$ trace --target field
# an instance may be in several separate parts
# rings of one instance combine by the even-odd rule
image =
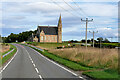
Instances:
[[[91,66],[103,68],[108,68],[117,69],[118,67],[118,57],[117,50],[115,49],[102,49],[100,50],[96,48],[92,49],[94,48],[89,48],[87,49],[83,47],[79,47],[81,48],[75,48],[59,49],[49,49],[49,53],[50,52],[57,55],[62,57],[65,58],[69,59],[70,60],[79,62],[87,66]]]
[[[15,53],[17,51],[16,47],[11,44],[3,43],[5,44],[1,44],[2,48],[1,46],[0,55],[0,66],[7,62]],[[13,49],[14,49],[11,53],[4,57],[1,56],[7,53],[12,50]]]
[[[10,48],[11,47],[7,44],[0,43],[0,53],[3,53],[9,50]]]
[[[76,46],[72,48],[56,49],[56,47],[61,46],[66,46],[70,43],[61,43],[63,44],[55,43],[28,43],[33,45],[35,46],[43,49],[48,50],[48,52],[61,57],[77,63],[80,64],[85,67],[94,68],[93,70],[89,70],[82,73],[85,74],[91,77],[98,78],[113,78],[118,77],[117,73],[118,67],[118,49],[113,48],[113,49],[104,48],[98,49],[100,48],[96,48],[88,47],[87,49],[83,46],[76,45]],[[103,73],[104,75],[104,76],[102,75]]]

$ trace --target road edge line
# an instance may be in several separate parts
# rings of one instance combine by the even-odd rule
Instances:
[[[7,64],[4,66],[0,72],[0,74],[4,71],[13,60],[17,54],[18,53],[18,49],[16,45],[17,51]]]
[[[51,60],[37,51],[32,48],[30,49],[32,49],[36,52],[41,56],[49,61],[54,64],[61,68],[74,75],[74,76],[78,76],[78,78],[80,78],[84,80],[87,80],[85,79],[81,76],[80,76],[68,69],[57,63],[52,60]]]

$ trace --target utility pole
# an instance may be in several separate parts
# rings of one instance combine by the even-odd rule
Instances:
[[[94,47],[94,34],[99,32],[97,31],[98,32],[92,31],[94,32],[88,31],[91,33],[93,33],[93,49]]]
[[[94,19],[88,20],[88,18],[86,18],[86,20],[81,19],[81,21],[86,22],[86,38],[85,36],[86,42],[86,49],[87,47],[87,28],[88,22],[92,22],[93,20]]]

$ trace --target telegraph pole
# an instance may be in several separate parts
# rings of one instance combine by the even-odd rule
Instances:
[[[87,28],[88,22],[92,22],[93,20],[94,19],[88,20],[88,18],[86,18],[86,20],[81,19],[81,21],[86,22],[86,38],[85,36],[86,42],[86,49],[87,47]]]
[[[98,32],[92,31],[94,32],[88,31],[91,33],[93,33],[93,49],[94,47],[94,34],[99,32],[97,31]]]

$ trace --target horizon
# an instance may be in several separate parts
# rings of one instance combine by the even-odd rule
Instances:
[[[118,15],[118,5],[117,1],[119,0],[116,0],[116,2],[107,2],[104,0],[102,1],[104,2],[98,2],[95,0],[93,0],[97,2],[93,2],[91,1],[89,4],[87,1],[81,2],[76,2],[81,8],[82,9],[81,12],[77,6],[72,2],[68,1],[68,3],[77,11],[74,11],[67,5],[62,1],[63,2],[56,1],[56,2],[67,10],[72,13],[71,14],[66,11],[60,7],[56,5],[52,2],[49,1],[51,0],[47,0],[45,1],[41,0],[41,2],[2,2],[2,8],[0,9],[3,15],[2,16],[2,23],[0,23],[0,27],[2,31],[2,37],[6,37],[12,33],[17,34],[26,31],[32,30],[36,30],[38,25],[57,25],[60,13],[61,13],[62,17],[63,29],[63,39],[62,41],[74,40],[78,40],[85,39],[85,23],[80,21],[82,17],[82,19],[86,19],[87,16],[89,19],[93,19],[94,22],[89,22],[88,25],[88,31],[96,31],[100,32],[95,34],[95,39],[99,37],[108,38],[106,39],[110,40],[109,37],[118,37]],[[92,38],[92,34],[88,32],[88,39],[90,39]],[[118,42],[118,39],[115,38],[112,40]],[[73,15],[72,14],[78,16],[78,17],[73,16]],[[76,13],[78,12],[82,14],[80,14]],[[85,14],[83,13],[84,11],[85,13]],[[108,0],[110,1],[112,0]],[[47,7],[44,7],[45,6]]]

